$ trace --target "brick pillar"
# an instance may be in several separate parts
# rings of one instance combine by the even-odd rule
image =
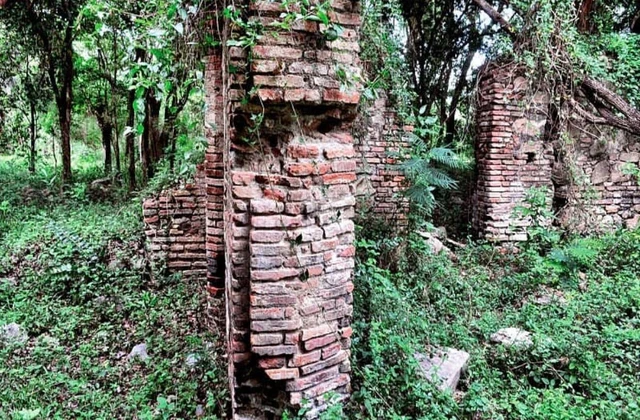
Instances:
[[[549,188],[548,206],[551,206],[553,191],[551,172],[554,159],[552,144],[544,142],[544,132],[548,102],[545,96],[529,92],[527,79],[523,75],[523,69],[513,64],[502,65],[491,62],[481,71],[478,94],[476,152],[477,170],[476,196],[474,202],[474,226],[482,238],[494,241],[525,241],[527,237],[524,228],[530,223],[517,216],[516,207],[523,205],[526,192],[529,188],[545,186]]]
[[[333,20],[344,28],[340,39],[328,43],[318,22],[297,21],[290,31],[283,31],[274,36],[267,34],[249,51],[235,47],[227,50],[228,67],[234,70],[224,81],[227,101],[224,149],[226,242],[230,357],[233,364],[234,418],[277,418],[286,407],[296,408],[306,399],[311,405],[310,418],[327,408],[323,396],[331,390],[346,399],[350,392],[350,349],[354,256],[354,235],[356,156],[351,128],[356,115],[360,86],[341,90],[335,72],[337,66],[354,75],[360,75],[359,46],[359,5],[356,1],[334,2]],[[259,19],[266,25],[279,19],[284,9],[278,2],[246,2],[248,19]]]

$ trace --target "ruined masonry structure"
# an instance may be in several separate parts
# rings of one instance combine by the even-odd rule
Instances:
[[[144,211],[149,246],[157,263],[186,276],[207,280],[212,297],[212,314],[220,319],[221,329],[226,330],[234,419],[279,418],[284,409],[300,407],[304,400],[309,403],[307,417],[316,417],[328,406],[324,396],[329,392],[344,400],[350,393],[350,361],[353,278],[356,207],[404,227],[407,202],[398,196],[405,182],[390,154],[406,145],[406,128],[398,127],[383,98],[375,102],[363,113],[359,108],[361,85],[341,86],[335,71],[346,72],[354,81],[361,72],[359,54],[360,5],[356,0],[333,0],[331,19],[344,29],[336,41],[326,41],[320,23],[302,20],[275,35],[268,31],[252,48],[214,48],[208,61],[206,126],[209,143],[204,163],[194,181],[145,200]],[[279,2],[244,2],[245,19],[258,20],[266,27],[279,20],[285,9]],[[231,39],[238,36],[234,27],[213,10],[212,29],[216,38]]]
[[[637,166],[640,159],[640,141],[618,131],[588,123],[576,115],[562,123],[560,135],[554,136],[548,132],[548,121],[551,114],[548,98],[533,88],[525,76],[525,72],[515,64],[490,63],[483,69],[479,78],[477,121],[478,129],[476,145],[477,179],[474,201],[474,228],[486,239],[499,242],[526,240],[529,221],[522,218],[516,208],[523,206],[527,190],[533,187],[545,187],[547,191],[546,206],[557,215],[559,223],[567,230],[590,233],[607,230],[617,226],[636,227],[640,218],[640,190],[636,178],[625,174],[625,166]]]

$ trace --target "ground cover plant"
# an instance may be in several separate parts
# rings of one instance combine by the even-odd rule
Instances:
[[[460,419],[639,419],[640,373],[640,266],[637,258],[640,253],[640,231],[623,231],[596,238],[574,238],[555,243],[548,249],[535,242],[522,248],[519,253],[500,253],[496,247],[473,243],[458,251],[456,263],[443,255],[433,256],[421,236],[412,233],[406,238],[387,237],[370,229],[360,233],[355,293],[356,304],[353,364],[355,381],[353,400],[347,408],[348,418]],[[452,347],[471,353],[468,372],[455,395],[440,392],[421,375],[413,354],[430,346]],[[490,343],[489,335],[504,327],[518,327],[533,333],[533,345],[529,348],[511,348]],[[563,297],[542,305],[537,298],[550,290]]]
[[[144,249],[140,204],[138,200],[116,192],[108,197],[91,198],[91,174],[78,176],[75,184],[62,194],[56,184],[50,184],[46,176],[30,174],[22,161],[5,159],[0,165],[0,203],[0,326],[16,323],[26,335],[24,340],[0,343],[0,419],[33,419],[194,418],[223,419],[227,405],[227,382],[219,335],[212,333],[206,318],[206,295],[202,292],[204,285],[149,270]],[[138,344],[146,344],[147,360],[130,356],[132,350]]]

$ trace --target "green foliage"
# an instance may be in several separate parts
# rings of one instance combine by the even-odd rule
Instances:
[[[365,97],[375,97],[378,90],[383,90],[391,95],[400,119],[410,124],[414,117],[414,103],[416,95],[410,84],[410,71],[404,52],[404,47],[399,34],[404,30],[404,23],[401,17],[401,8],[397,0],[384,1],[378,0],[365,0],[362,5],[363,11],[362,36],[362,50],[361,54],[369,80]]]
[[[405,238],[387,238],[378,231],[367,230],[359,232],[356,280],[353,348],[354,396],[347,408],[347,418],[379,418],[446,419],[455,418],[526,419],[632,419],[640,416],[637,358],[640,354],[640,336],[637,332],[640,324],[640,265],[633,263],[640,254],[640,232],[616,232],[600,238],[576,238],[556,243],[549,253],[526,249],[520,253],[503,255],[490,245],[472,244],[457,253],[458,262],[453,263],[444,256],[433,256],[418,235],[410,234]],[[459,385],[460,394],[455,397],[438,391],[418,374],[413,354],[417,351],[426,352],[431,345],[463,349],[471,354],[469,370]],[[515,349],[489,343],[489,335],[503,327],[519,327],[532,332],[534,345],[527,349]],[[536,297],[551,290],[560,292],[565,300],[542,304],[536,302]]]
[[[450,175],[450,171],[466,169],[470,163],[464,159],[450,148],[433,146],[431,144],[437,144],[440,128],[435,118],[429,117],[420,117],[422,123],[411,137],[411,144],[410,157],[403,162],[401,166],[410,182],[410,186],[406,191],[407,196],[412,200],[412,204],[423,214],[430,215],[437,204],[434,193],[437,189],[444,190],[456,189],[457,183]]]
[[[204,407],[205,419],[225,418],[228,400],[226,369],[223,362],[221,338],[209,332],[204,315],[207,306],[203,283],[186,281],[176,276],[166,277],[150,271],[140,232],[142,228],[140,203],[136,200],[94,201],[89,193],[76,198],[70,191],[64,198],[48,190],[48,177],[28,173],[24,167],[11,162],[0,164],[0,177],[10,176],[14,183],[0,183],[0,195],[3,199],[0,235],[0,326],[16,321],[30,336],[26,343],[0,347],[0,418],[15,419],[38,418],[73,418],[100,419],[129,418],[152,419],[195,418],[197,405]],[[127,355],[138,343],[147,343],[150,359],[144,362],[128,360]],[[193,366],[186,362],[191,354],[198,361]]]
[[[558,243],[560,239],[560,235],[557,228],[553,226],[555,216],[548,201],[551,200],[551,195],[547,187],[532,187],[526,191],[523,204],[515,208],[515,214],[522,220],[529,224],[525,229],[529,239],[528,246],[539,246],[546,249]]]

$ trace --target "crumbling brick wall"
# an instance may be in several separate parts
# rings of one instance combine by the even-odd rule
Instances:
[[[382,220],[394,227],[406,227],[409,208],[409,201],[403,194],[406,187],[406,178],[399,165],[402,156],[409,150],[410,144],[409,136],[413,130],[413,126],[400,126],[398,117],[384,92],[380,92],[380,97],[365,106],[361,109],[355,132],[355,145],[358,161],[355,195],[358,200],[358,209],[366,214]]]
[[[206,199],[203,183],[204,174],[203,169],[199,168],[196,178],[193,182],[163,192],[144,200],[143,205],[145,228],[150,253],[157,268],[165,267],[172,272],[180,272],[186,277],[205,278],[207,270],[207,265],[205,257],[205,217]]]
[[[526,77],[523,69],[515,64],[490,63],[483,69],[479,78],[476,149],[477,175],[474,202],[474,226],[481,236],[491,241],[523,241],[527,239],[527,231],[530,221],[522,217],[516,210],[524,205],[527,190],[533,187],[545,187],[548,192],[546,204],[558,217],[558,221],[565,229],[581,232],[593,232],[623,225],[636,226],[640,212],[640,192],[636,180],[622,173],[622,165],[640,160],[638,141],[626,134],[590,124],[575,114],[562,128],[560,136],[552,136],[548,131],[549,102],[546,95],[535,90]]]
[[[192,215],[199,223],[199,266],[205,266],[211,294],[224,297],[233,411],[235,418],[269,418],[279,416],[286,407],[299,407],[303,400],[310,402],[309,417],[317,416],[328,404],[322,397],[331,390],[343,399],[350,395],[350,356],[355,227],[354,221],[359,182],[367,177],[373,213],[404,222],[407,203],[399,195],[404,179],[387,153],[405,145],[404,129],[399,127],[385,101],[377,102],[368,117],[372,128],[356,141],[354,131],[362,85],[344,87],[336,74],[344,72],[357,81],[361,71],[359,52],[360,5],[356,0],[332,1],[331,20],[344,28],[338,40],[328,41],[319,22],[295,21],[290,31],[268,32],[252,47],[211,48],[206,75],[207,104],[206,125],[208,144],[204,166],[192,188],[200,207]],[[266,27],[280,19],[285,8],[278,2],[242,2],[234,4],[246,13],[243,19],[259,21]],[[157,203],[165,203],[174,192],[169,190],[144,206],[149,235],[157,231],[156,224],[167,224],[168,213],[153,213]],[[218,9],[213,11],[212,27],[216,38],[227,39],[239,35]],[[163,232],[161,243],[177,242],[177,230]],[[178,253],[168,255],[177,262],[185,259]]]

